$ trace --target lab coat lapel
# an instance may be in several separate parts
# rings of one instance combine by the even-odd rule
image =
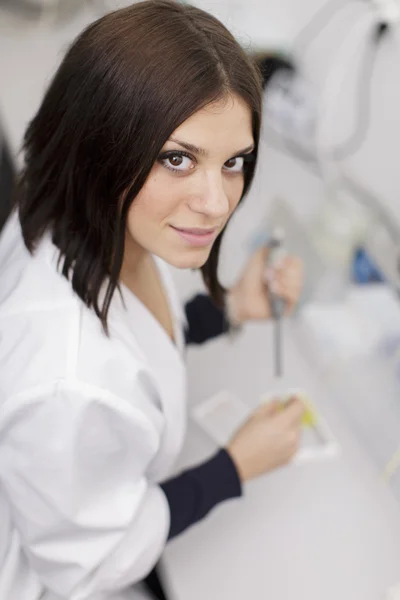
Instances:
[[[172,283],[166,271],[166,267],[157,259],[157,263],[168,300],[174,324],[175,340],[175,345],[160,324],[134,294],[122,286],[122,295],[125,308],[125,328],[128,324],[129,332],[125,331],[126,335],[134,338],[136,352],[140,351],[141,357],[144,362],[145,372],[149,379],[150,387],[157,390],[157,398],[165,418],[165,425],[159,450],[155,458],[149,467],[147,474],[150,480],[157,482],[165,478],[171,470],[177,458],[182,447],[186,428],[187,417],[186,402],[186,370],[184,358],[183,312],[175,295]]]

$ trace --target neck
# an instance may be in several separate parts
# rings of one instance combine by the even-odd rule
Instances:
[[[139,279],[142,272],[148,268],[151,257],[150,253],[137,244],[131,237],[127,235],[125,242],[124,257],[120,275],[120,278],[123,283],[129,287],[133,287],[135,282]]]

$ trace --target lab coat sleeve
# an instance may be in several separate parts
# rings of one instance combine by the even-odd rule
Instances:
[[[12,516],[24,550],[43,585],[62,599],[83,600],[128,586],[144,578],[157,562],[167,539],[169,528],[169,508],[164,494],[158,486],[150,485],[145,476],[146,469],[157,452],[162,431],[162,420],[145,411],[146,397],[140,398],[139,407],[104,391],[84,384],[60,383],[8,400],[0,424],[0,477],[11,506]],[[139,389],[132,396],[145,393]]]

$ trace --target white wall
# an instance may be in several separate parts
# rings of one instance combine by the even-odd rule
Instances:
[[[399,199],[400,185],[399,153],[400,121],[399,111],[400,101],[400,23],[380,45],[370,84],[371,95],[371,118],[368,128],[368,133],[361,148],[351,159],[347,159],[343,166],[345,171],[351,174],[366,187],[377,194],[385,206],[392,212],[400,223],[400,203]],[[304,65],[307,73],[315,84],[319,88],[325,80],[327,70],[344,35],[358,22],[363,18],[369,9],[370,2],[362,2],[350,1],[348,9],[343,11],[324,31],[312,45],[304,60]],[[349,71],[337,101],[336,117],[332,121],[332,141],[340,142],[347,138],[357,118],[358,107],[356,93],[362,60],[367,44],[365,39],[356,56],[348,57]]]

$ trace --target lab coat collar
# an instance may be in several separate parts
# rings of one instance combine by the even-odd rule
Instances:
[[[116,292],[110,308],[109,321],[110,335],[115,334],[124,338],[125,342],[132,345],[136,355],[138,351],[144,364],[144,383],[150,395],[159,406],[165,416],[165,426],[158,453],[148,471],[149,479],[159,482],[169,474],[182,447],[187,423],[186,400],[186,368],[184,360],[184,320],[183,311],[181,307],[165,264],[161,259],[154,259],[158,268],[173,320],[175,344],[152,314],[130,290],[121,284],[121,292]]]

